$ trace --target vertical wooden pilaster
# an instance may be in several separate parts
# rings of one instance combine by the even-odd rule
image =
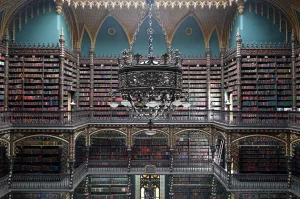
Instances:
[[[69,151],[69,173],[70,171],[69,176],[70,174],[69,188],[72,189],[73,187],[73,182],[74,172],[74,168],[75,156],[74,158],[75,152],[75,142],[74,133],[72,133],[70,134]]]
[[[64,55],[65,39],[63,30],[62,28],[59,41],[60,45],[60,64],[59,87],[59,110],[63,110],[64,106],[64,74],[64,62],[65,58]]]
[[[9,89],[9,58],[9,33],[7,29],[5,36],[4,37],[6,51],[5,54],[5,67],[4,72],[5,70],[4,83],[4,110],[7,111],[8,109],[8,105]]]
[[[231,167],[232,163],[232,159],[231,142],[231,132],[227,133],[227,143],[226,152],[227,150],[226,157],[227,173],[227,184],[228,188],[231,188],[232,178],[231,170],[233,169]]]
[[[293,30],[291,38],[292,48],[292,54],[291,58],[292,66],[292,110],[295,111],[297,110],[297,95],[296,74],[296,61],[295,48],[295,44],[296,40],[294,31]]]
[[[76,66],[77,64],[76,73],[76,90],[75,94],[76,98],[75,100],[76,104],[76,110],[78,110],[79,106],[79,99],[80,91],[79,93],[80,87],[80,51],[78,48],[76,51],[77,59],[77,61]]]
[[[225,110],[225,96],[224,81],[224,57],[225,49],[222,43],[221,54],[221,110]]]
[[[207,62],[206,66],[207,68],[207,110],[211,110],[212,107],[211,102],[211,95],[210,93],[211,91],[210,84],[211,86],[210,81],[210,74],[211,58],[210,60],[211,53],[210,48],[206,48],[206,56]]]
[[[287,148],[286,152],[287,152],[286,156],[287,160],[287,169],[288,177],[287,181],[288,183],[288,189],[292,188],[291,187],[292,170],[292,158],[291,143],[291,132],[287,133]]]
[[[9,188],[11,188],[12,179],[13,175],[13,171],[15,156],[16,155],[15,152],[15,148],[13,140],[14,140],[14,133],[10,132],[10,143],[9,147],[10,146],[8,150],[9,150],[9,155],[8,153],[9,159],[9,167],[8,182],[7,180]]]
[[[94,50],[92,47],[90,50],[90,109],[93,109],[94,107]]]
[[[237,110],[240,111],[242,107],[242,101],[241,97],[242,93],[241,88],[241,69],[242,61],[241,50],[242,38],[240,34],[240,30],[238,29],[236,37],[236,52],[237,70],[237,80],[236,84],[237,94]]]

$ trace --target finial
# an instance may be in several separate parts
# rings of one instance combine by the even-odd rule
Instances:
[[[61,36],[64,36],[63,26],[61,29]]]
[[[238,27],[237,31],[237,35],[235,36],[239,36],[240,34],[240,28]]]

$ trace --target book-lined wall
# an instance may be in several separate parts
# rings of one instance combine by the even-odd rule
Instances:
[[[232,57],[232,59],[229,58],[224,60],[224,83],[224,88],[228,94],[228,98],[226,103],[230,103],[231,105],[230,111],[231,110],[237,110],[238,102],[237,96],[238,98],[237,89],[237,77],[238,79],[237,72],[237,62],[235,57]]]
[[[66,165],[68,157],[67,148],[66,144],[59,140],[54,139],[49,137],[36,137],[24,140],[17,143],[17,152],[14,163],[14,170],[13,168],[14,173],[39,173],[58,174],[62,174],[62,175],[66,174],[66,169],[67,165]]]
[[[210,198],[211,192],[212,191],[211,186],[211,179],[212,179],[210,175],[173,175],[172,179],[173,183],[173,187],[174,199],[203,199]]]
[[[7,151],[4,145],[0,145],[0,178],[1,178],[6,175],[8,174],[8,162]]]
[[[293,161],[293,174],[297,176],[300,176],[300,145],[298,144],[294,146],[293,149],[294,158]]]
[[[90,106],[90,86],[90,68],[89,64],[80,64],[80,76],[79,81],[80,79],[79,92],[79,107],[82,109],[88,109]]]
[[[174,155],[175,167],[187,166],[191,166],[188,162],[194,162],[193,165],[195,167],[197,167],[197,164],[201,164],[201,162],[203,163],[204,161],[211,160],[211,156],[209,140],[207,136],[198,132],[186,132],[186,133],[179,136],[176,140],[174,152]]]
[[[59,54],[47,55],[43,55],[43,50],[36,55],[23,55],[20,53],[11,53],[9,59],[9,90],[8,105],[10,110],[27,110],[31,111],[50,110],[50,111],[59,110],[59,105],[60,95],[59,97],[60,78],[62,78],[64,83],[63,87],[64,89],[63,104],[64,110],[68,110],[70,99],[70,93],[75,90],[74,85],[74,81],[76,78],[77,66],[75,62],[65,58],[64,66],[60,66]],[[60,70],[64,70],[63,77],[60,77]]]
[[[222,106],[222,96],[221,83],[222,79],[221,74],[221,60],[219,59],[211,59],[210,62],[211,62],[210,71],[210,108],[213,110],[221,110]]]
[[[12,199],[44,199],[50,198],[61,199],[70,199],[70,194],[68,192],[54,193],[44,193],[46,192],[38,193],[31,193],[27,192],[29,193],[12,193]]]
[[[287,193],[236,193],[235,196],[235,198],[240,199],[284,199],[289,198],[289,194]]]
[[[88,177],[89,179],[89,198],[92,199],[127,199],[128,197],[127,193],[128,191],[128,179],[127,175],[93,175]]]
[[[242,110],[249,111],[287,111],[291,110],[292,106],[292,74],[291,57],[286,55],[276,56],[254,56],[247,56],[242,58],[241,76],[242,90]]]
[[[285,152],[285,147],[284,143],[274,139],[266,137],[251,137],[243,139],[239,143],[239,173],[272,173],[276,174],[281,173],[285,173],[287,172]]]
[[[132,159],[135,160],[168,160],[169,158],[169,149],[167,141],[167,139],[164,135],[158,134],[153,135],[155,136],[148,136],[145,134],[141,134],[135,137],[134,136],[133,145],[134,143],[132,150]]]
[[[91,147],[89,153],[89,160],[104,160],[100,163],[107,166],[109,160],[128,160],[127,151],[125,136],[121,134],[114,131],[104,131],[106,132],[97,133],[92,135],[91,138]]]
[[[81,164],[87,160],[86,153],[86,141],[84,136],[80,136],[76,139],[75,146],[75,168],[79,167]]]

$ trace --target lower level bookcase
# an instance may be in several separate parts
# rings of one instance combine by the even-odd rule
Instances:
[[[293,169],[294,175],[295,175],[299,177],[300,177],[300,146],[299,143],[296,147],[295,145],[293,152],[294,152],[294,159],[293,163],[292,167],[293,165]]]
[[[5,146],[0,146],[0,178],[8,174],[8,160],[6,152],[6,150]]]
[[[127,199],[128,197],[127,192],[128,194],[128,179],[127,175],[92,175],[94,176],[89,176],[89,180],[88,182],[90,195],[89,196],[90,199]]]
[[[211,192],[211,176],[209,175],[174,175],[173,178],[173,185],[174,199],[205,199],[210,198]]]
[[[289,194],[287,193],[237,193],[235,198],[240,199],[274,199],[272,198],[277,199],[285,199],[289,198]]]
[[[67,165],[66,162],[68,153],[67,152],[67,146],[64,142],[48,137],[35,137],[28,139],[24,140],[17,143],[17,152],[16,157],[14,163],[14,173],[37,173],[58,174],[66,174],[66,169]]]
[[[65,192],[59,193],[48,193],[42,192],[44,193],[13,193],[12,195],[12,199],[49,199],[47,198],[56,199],[70,199],[70,197],[69,193]]]

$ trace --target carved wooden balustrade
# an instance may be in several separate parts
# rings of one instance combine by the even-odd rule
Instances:
[[[167,118],[157,118],[154,123],[215,123],[230,126],[240,126],[263,127],[281,127],[285,128],[290,127],[299,127],[300,123],[300,112],[288,112],[280,111],[276,112],[270,111],[266,112],[258,111],[260,112],[238,111],[223,111],[201,110],[188,110],[186,111],[174,112]],[[78,110],[76,111],[10,111],[0,112],[0,126],[4,127],[15,126],[21,127],[22,126],[44,126],[42,127],[51,126],[59,127],[68,126],[75,126],[88,123],[119,123],[142,122],[147,122],[147,121],[127,116],[121,116],[115,115],[111,112],[107,111],[91,110]]]

